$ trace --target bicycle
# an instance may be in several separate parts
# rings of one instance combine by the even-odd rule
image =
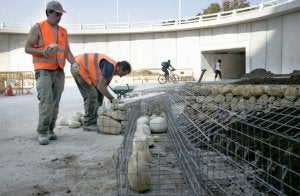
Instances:
[[[172,72],[176,70],[170,70],[169,76],[167,79],[166,76],[164,74],[160,74],[158,77],[158,82],[161,84],[165,84],[167,82],[171,81],[172,83],[177,84],[179,81],[179,76],[174,73],[175,72]]]

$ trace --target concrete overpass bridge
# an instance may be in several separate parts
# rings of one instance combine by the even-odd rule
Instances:
[[[267,2],[247,8],[196,17],[183,18],[160,21],[123,23],[119,24],[60,24],[68,29],[70,46],[74,55],[89,52],[97,52],[106,54],[117,60],[128,60],[135,70],[144,68],[153,69],[160,68],[160,62],[170,59],[173,66],[179,69],[193,69],[195,79],[199,78],[202,69],[208,69],[202,80],[213,80],[213,67],[218,58],[222,59],[223,69],[223,78],[228,79],[238,78],[242,75],[258,68],[263,68],[276,74],[283,74],[290,73],[295,69],[300,70],[300,0],[272,0]],[[0,26],[0,71],[33,71],[32,57],[24,52],[24,48],[28,33],[32,24],[17,24],[2,22]],[[67,64],[66,69],[66,75],[70,75]]]

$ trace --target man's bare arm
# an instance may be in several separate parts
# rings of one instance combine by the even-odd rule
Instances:
[[[66,58],[71,65],[75,63],[76,63],[75,59],[70,49],[68,40],[67,39],[66,53]]]
[[[107,98],[108,98],[111,102],[114,98],[109,91],[108,92],[107,85],[108,81],[103,77],[100,77],[100,79],[98,83],[97,84],[97,89]]]
[[[29,33],[28,38],[26,42],[25,48],[25,52],[32,55],[43,55],[43,51],[42,49],[34,48],[33,46],[36,44],[38,44],[39,38],[39,34],[40,30],[38,24],[35,24],[31,29]]]

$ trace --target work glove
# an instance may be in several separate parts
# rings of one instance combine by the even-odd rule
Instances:
[[[72,64],[70,69],[73,76],[74,76],[79,74],[79,64],[78,63],[74,63]]]
[[[43,56],[47,57],[52,55],[58,51],[59,49],[58,45],[56,44],[49,44],[43,51]]]

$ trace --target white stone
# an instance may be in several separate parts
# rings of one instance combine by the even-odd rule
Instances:
[[[125,111],[126,109],[126,105],[123,103],[118,103],[120,104],[112,105],[112,109],[115,110],[120,110]]]
[[[97,122],[98,130],[102,133],[108,134],[112,134],[116,135],[121,133],[122,129],[121,123],[109,117],[105,116],[100,116],[97,118]]]
[[[126,111],[118,110],[114,110],[116,111],[111,112],[111,117],[116,120],[121,120],[119,121],[123,120],[127,120],[126,115]]]
[[[136,133],[133,140],[133,148],[132,146],[133,151],[149,151],[148,136],[146,134],[139,132],[140,133]]]
[[[149,125],[150,121],[149,117],[147,116],[142,116],[138,118],[136,122],[136,124],[145,124]]]
[[[114,111],[111,109],[107,109],[99,108],[97,112],[97,115],[100,116],[104,116],[111,117],[111,113]]]
[[[286,89],[284,93],[284,98],[288,100],[289,101],[296,101],[298,97],[298,92],[297,88],[293,87],[290,87],[286,88]]]
[[[68,122],[68,127],[71,128],[77,128],[81,127],[81,123],[80,122],[69,119]]]
[[[151,131],[149,126],[146,124],[137,124],[136,127],[136,133],[141,132],[149,136],[150,134],[151,136]]]
[[[165,118],[163,117],[157,117],[153,119],[150,122],[150,128],[152,133],[162,133],[167,131],[167,122]]]
[[[147,162],[147,155],[142,151],[133,151],[132,155],[128,161],[128,178],[131,189],[136,191],[139,192],[144,192],[150,189],[151,179],[151,177],[149,173],[149,166]]]
[[[58,125],[61,126],[68,126],[68,119],[66,118],[62,118],[58,120]]]

